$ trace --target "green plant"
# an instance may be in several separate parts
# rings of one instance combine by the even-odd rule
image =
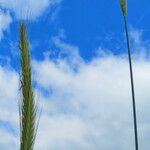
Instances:
[[[25,23],[21,23],[20,26],[20,39],[19,43],[21,56],[21,66],[22,70],[21,83],[22,85],[21,89],[22,93],[22,97],[20,105],[20,150],[33,150],[34,145],[35,141],[36,131],[36,105],[35,103],[33,91],[31,77],[31,69],[30,60],[29,43],[27,37],[27,32]]]
[[[133,76],[132,63],[131,53],[130,44],[129,38],[128,27],[126,16],[127,16],[127,7],[126,0],[120,0],[121,7],[123,15],[125,27],[126,37],[127,43],[128,53],[129,63],[130,73],[131,85],[132,95],[133,111],[134,126],[135,142],[135,149],[138,150],[138,137],[137,124],[136,109],[135,95],[134,86],[134,80]]]

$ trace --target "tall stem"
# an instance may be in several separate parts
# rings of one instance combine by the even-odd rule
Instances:
[[[131,86],[132,96],[133,110],[134,127],[135,141],[135,150],[138,150],[138,137],[137,124],[136,109],[135,97],[134,84],[133,76],[132,63],[131,55],[130,44],[129,39],[128,26],[126,16],[124,16],[125,29],[126,33],[127,46],[128,50],[129,64],[130,72]]]

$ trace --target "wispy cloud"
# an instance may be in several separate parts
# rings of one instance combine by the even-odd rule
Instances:
[[[0,41],[3,37],[4,31],[6,31],[9,27],[12,21],[12,19],[9,13],[7,12],[3,12],[1,9],[0,11]]]
[[[80,149],[101,149],[105,150],[114,149],[121,149],[128,150],[133,149],[134,145],[132,111],[132,106],[130,84],[129,75],[128,60],[125,54],[124,55],[116,56],[110,53],[104,54],[104,49],[102,54],[89,62],[85,62],[80,56],[78,52],[78,47],[65,43],[56,36],[54,40],[57,47],[61,48],[64,53],[70,53],[65,57],[60,57],[54,62],[47,58],[42,61],[34,61],[33,66],[35,74],[35,79],[39,87],[43,91],[37,90],[40,93],[38,97],[42,100],[43,110],[43,118],[41,118],[41,122],[39,130],[39,136],[48,141],[42,141],[44,144],[36,144],[39,149],[44,145],[44,149]],[[141,145],[140,145],[143,150],[149,145],[146,139],[149,137],[150,130],[148,128],[150,121],[148,117],[149,112],[148,107],[150,104],[148,99],[149,95],[150,82],[149,77],[150,72],[149,70],[150,64],[147,58],[139,53],[139,55],[135,54],[134,64],[134,69],[136,92],[138,115],[139,129]],[[140,44],[139,45],[143,52],[149,50]],[[139,36],[138,43],[142,43],[140,34],[134,30]],[[137,43],[134,34],[132,37],[133,43]],[[41,138],[39,138],[37,143],[41,142]],[[74,64],[70,63],[75,59],[78,61],[73,61]],[[76,63],[77,68],[73,69]],[[69,57],[69,63],[68,60],[68,55]]]
[[[12,69],[8,67],[4,67],[0,66],[0,80],[1,84],[0,89],[0,136],[2,137],[0,141],[0,149],[6,149],[11,150],[12,148],[17,149],[18,145],[18,124],[18,101],[18,74]]]
[[[39,1],[33,0],[26,0],[22,1],[18,0],[10,0],[8,1],[4,0],[0,0],[1,7],[6,8],[4,9],[8,9],[12,11],[13,11],[18,19],[34,19],[39,16],[50,6],[57,4],[61,2],[61,0],[37,0]]]

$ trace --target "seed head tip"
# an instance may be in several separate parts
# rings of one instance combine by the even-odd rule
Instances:
[[[120,0],[120,2],[123,14],[125,17],[127,14],[127,4],[126,0]]]

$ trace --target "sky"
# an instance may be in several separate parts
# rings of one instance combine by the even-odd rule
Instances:
[[[19,149],[19,123],[18,102],[21,97],[20,90],[20,65],[19,36],[19,22],[25,21],[28,28],[28,36],[30,44],[34,91],[36,101],[37,101],[41,114],[35,147],[36,150],[114,150],[134,150],[134,140],[131,93],[127,52],[123,20],[120,8],[119,0],[37,0],[39,1],[31,0],[0,0],[0,97],[0,137],[2,137],[0,141],[0,149],[15,150]],[[149,116],[150,112],[150,103],[149,99],[150,95],[150,55],[149,51],[150,47],[150,23],[149,19],[150,11],[149,0],[128,0],[128,16],[129,32],[132,52],[137,112],[139,144],[140,150],[147,150],[150,145],[149,141],[150,137],[150,120]]]

